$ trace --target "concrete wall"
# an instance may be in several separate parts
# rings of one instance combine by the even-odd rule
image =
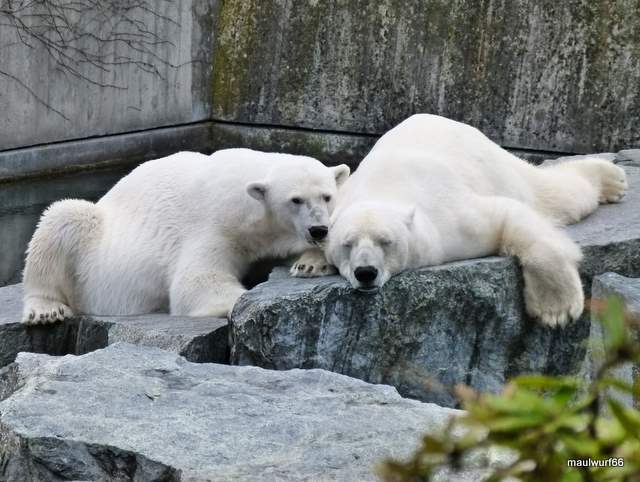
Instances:
[[[640,144],[640,3],[636,0],[383,0],[376,1],[356,0],[320,1],[316,0],[235,0],[223,2],[218,21],[214,76],[214,117],[227,121],[380,134],[414,112],[437,113],[475,125],[500,144],[513,148],[568,152],[588,152],[614,150]]]
[[[13,27],[7,16],[0,15],[0,150],[18,147],[169,126],[210,118],[213,20],[217,6],[216,0],[166,0],[138,3],[149,8],[135,8],[119,14],[109,10],[78,13],[66,11],[67,20],[82,34],[66,51],[39,38],[47,38],[36,25],[45,24],[44,18],[31,16],[46,13],[42,6],[20,11],[19,18],[36,32],[35,38]],[[103,23],[97,12],[113,16]],[[113,42],[97,42],[98,38],[113,38]],[[107,1],[101,3],[104,8],[118,3]],[[76,64],[71,58],[82,61]]]

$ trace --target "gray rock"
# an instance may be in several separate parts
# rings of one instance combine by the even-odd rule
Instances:
[[[212,362],[225,363],[228,359],[228,335],[227,320],[220,318],[196,318],[172,316],[165,314],[155,314],[129,317],[107,316],[84,316],[45,326],[27,326],[21,323],[22,303],[22,284],[0,287],[0,366],[4,366],[12,362],[20,351],[27,351],[57,355],[86,353],[120,341],[161,348],[182,355],[187,359],[194,362]]]
[[[337,276],[304,280],[275,275],[243,296],[234,309],[230,325],[231,363],[278,369],[303,368],[322,368],[373,382],[395,385],[402,395],[449,406],[457,405],[451,387],[460,382],[481,390],[497,391],[514,375],[533,372],[564,374],[582,372],[587,351],[585,344],[591,333],[591,321],[587,315],[563,329],[546,328],[524,315],[520,269],[513,258],[483,258],[405,272],[391,279],[379,293],[368,295],[353,291],[345,280]],[[568,228],[568,232],[582,246],[585,256],[580,269],[587,295],[594,275],[613,270],[628,276],[640,276],[640,168],[625,166],[630,182],[629,197],[621,204],[604,206],[582,223]]]
[[[605,273],[594,278],[592,292],[593,299],[603,301],[612,296],[620,297],[624,301],[626,309],[631,316],[640,317],[640,279],[623,277],[615,273]],[[592,374],[601,365],[603,360],[602,355],[604,348],[601,324],[597,322],[597,318],[594,314],[591,332],[591,344],[587,364]],[[640,367],[632,364],[626,364],[612,370],[612,375],[619,379],[631,384],[640,379]],[[609,395],[614,396],[629,406],[640,407],[640,400],[634,400],[633,395],[620,393],[619,391],[610,391]],[[636,340],[640,339],[639,333],[635,331]]]
[[[629,165],[633,165],[639,167],[640,167],[640,149],[625,149],[627,150],[622,150],[617,154],[617,158],[618,162]]]
[[[122,343],[82,356],[52,357],[21,352],[16,362],[0,371],[0,450],[2,454],[0,478],[8,482],[69,480],[202,481],[373,481],[376,463],[390,456],[405,457],[416,448],[424,431],[439,430],[456,411],[401,398],[393,387],[375,385],[321,370],[268,371],[260,368],[191,363],[166,351]]]
[[[594,278],[592,295],[594,299],[603,300],[610,296],[615,295],[619,296],[624,300],[627,311],[634,316],[640,316],[640,278],[628,278],[615,273],[605,273]]]

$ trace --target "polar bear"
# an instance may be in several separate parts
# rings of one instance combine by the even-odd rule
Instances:
[[[561,325],[580,316],[583,310],[584,298],[577,267],[581,254],[579,247],[557,226],[576,222],[594,211],[600,203],[619,202],[625,194],[627,184],[624,171],[610,162],[595,158],[572,161],[546,167],[536,167],[505,151],[473,127],[435,115],[419,114],[409,118],[381,137],[340,191],[324,253],[317,250],[305,253],[292,268],[293,276],[313,276],[328,273],[327,264],[332,263],[354,288],[365,291],[378,289],[393,275],[405,269],[440,264],[445,262],[496,254],[517,256],[522,266],[525,283],[525,300],[528,313],[550,326]]]
[[[45,211],[28,246],[24,276],[24,322],[29,324],[55,322],[75,314],[130,315],[166,310],[175,315],[200,316],[227,316],[237,299],[245,290],[240,281],[251,263],[259,259],[285,257],[301,253],[326,237],[337,186],[345,181],[350,172],[345,164],[330,169],[311,157],[259,152],[247,149],[226,149],[209,156],[191,152],[182,152],[142,164],[122,179],[96,203],[79,200],[65,200],[54,203]]]

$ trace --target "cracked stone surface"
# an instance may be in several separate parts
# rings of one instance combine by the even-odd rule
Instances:
[[[188,360],[196,362],[212,362],[225,363],[228,358],[228,333],[227,320],[220,318],[197,318],[170,316],[166,314],[154,314],[139,316],[83,316],[48,325],[26,326],[20,322],[22,314],[22,284],[0,287],[0,366],[4,366],[14,361],[17,354],[22,351],[45,353],[53,355],[74,354],[83,354],[119,341],[157,347],[185,356]]]
[[[281,271],[273,274],[268,282],[259,285],[244,295],[235,306],[230,324],[231,362],[240,365],[255,365],[275,369],[322,368],[376,383],[384,383],[396,386],[402,395],[447,406],[457,406],[451,390],[456,383],[466,383],[479,390],[497,391],[514,375],[533,372],[556,374],[583,373],[592,323],[588,315],[562,329],[544,327],[524,314],[521,271],[514,259],[494,257],[457,262],[435,267],[407,271],[393,278],[375,295],[353,291],[345,280],[337,276],[312,279],[293,279]],[[568,232],[582,247],[585,256],[580,268],[586,295],[590,295],[593,276],[607,272],[616,272],[624,276],[640,277],[640,166],[624,161],[628,156],[608,154],[604,156],[623,165],[629,177],[630,188],[624,203],[603,206],[583,222],[567,228]]]
[[[376,464],[387,457],[406,457],[416,448],[423,433],[441,428],[456,411],[400,397],[393,387],[374,385],[323,370],[273,371],[250,367],[190,363],[173,353],[154,348],[118,343],[82,356],[53,357],[41,354],[20,353],[16,362],[0,370],[0,478],[6,482],[76,480],[197,481],[373,481]]]

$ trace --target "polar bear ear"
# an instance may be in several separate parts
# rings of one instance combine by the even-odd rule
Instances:
[[[342,164],[335,167],[331,168],[334,174],[336,185],[339,186],[347,179],[350,174],[350,169],[346,164]]]
[[[253,198],[260,201],[264,201],[266,197],[267,187],[266,182],[256,181],[247,184],[246,189],[248,194]]]

